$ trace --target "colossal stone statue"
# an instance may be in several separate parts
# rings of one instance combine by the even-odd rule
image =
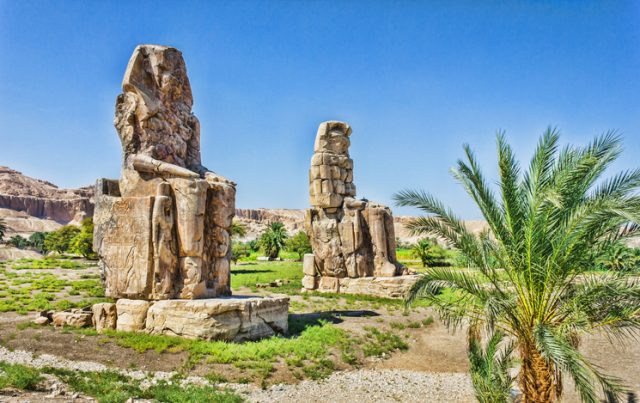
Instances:
[[[404,274],[404,268],[397,262],[395,252],[395,239],[392,214],[388,207],[369,201],[355,199],[356,189],[353,183],[353,161],[349,156],[351,128],[345,122],[329,121],[320,124],[316,137],[309,175],[311,208],[307,210],[306,221],[306,230],[310,238],[314,254],[305,256],[303,286],[307,289],[318,289],[328,291],[339,291],[341,279],[368,277],[390,277]]]
[[[114,123],[122,144],[123,154],[122,175],[120,181],[103,179],[97,182],[96,194],[94,247],[99,255],[107,296],[115,298],[146,299],[158,300],[176,298],[190,299],[230,295],[230,228],[235,210],[235,184],[201,166],[199,121],[192,112],[193,97],[181,52],[174,48],[154,45],[141,45],[136,48],[129,62],[122,84],[123,93],[117,97]]]

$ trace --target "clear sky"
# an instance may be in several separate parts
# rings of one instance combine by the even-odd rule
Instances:
[[[391,194],[406,187],[422,188],[439,196],[465,218],[479,218],[479,213],[447,172],[460,155],[463,142],[472,144],[490,175],[495,175],[495,131],[503,128],[520,157],[527,160],[539,135],[549,125],[558,126],[565,142],[584,143],[607,129],[618,129],[625,142],[625,154],[616,168],[627,169],[640,166],[640,2],[572,1],[568,2],[344,1],[36,1],[0,0],[0,163],[67,188],[90,184],[98,177],[119,177],[121,147],[113,125],[114,104],[128,59],[136,44],[151,43],[175,46],[184,54],[195,100],[194,111],[201,121],[203,165],[239,183],[237,207],[304,208],[308,205],[307,173],[317,126],[323,120],[344,120],[353,126],[351,155],[355,162],[354,178],[359,196],[392,205]],[[411,214],[412,210],[396,208],[396,214]]]

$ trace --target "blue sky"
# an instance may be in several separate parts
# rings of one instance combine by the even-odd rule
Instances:
[[[159,1],[26,1],[0,0],[0,163],[66,187],[86,186],[99,177],[119,177],[120,143],[112,124],[115,100],[129,55],[138,43],[173,45],[184,53],[195,99],[194,110],[201,122],[203,164],[238,183],[238,208],[305,208],[308,203],[307,172],[317,125],[324,120],[345,120],[353,126],[351,155],[355,162],[354,178],[359,196],[392,205],[391,194],[404,188],[422,188],[437,195],[465,218],[478,218],[480,214],[447,172],[462,154],[461,144],[471,143],[490,177],[495,178],[495,131],[503,128],[521,159],[528,159],[538,137],[549,124],[560,128],[564,142],[585,143],[608,128],[620,131],[626,150],[616,169],[639,167],[640,137],[640,2],[614,2],[296,1],[163,2]],[[395,208],[396,214],[412,214],[413,210]]]

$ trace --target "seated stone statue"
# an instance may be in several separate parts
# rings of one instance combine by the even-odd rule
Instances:
[[[403,274],[403,267],[397,262],[395,252],[395,239],[392,214],[388,207],[364,200],[355,199],[356,189],[353,183],[353,161],[349,156],[351,128],[346,123],[334,121],[321,123],[316,136],[310,171],[310,202],[312,206],[307,212],[306,221],[306,229],[311,241],[314,256],[305,260],[303,286],[308,289],[317,289],[321,280],[326,278],[388,277]],[[336,280],[328,283],[337,284]]]
[[[107,296],[115,298],[147,299],[196,298],[230,295],[230,227],[235,211],[235,184],[201,165],[199,121],[192,112],[193,99],[184,61],[181,52],[174,48],[154,45],[141,45],[136,48],[129,62],[122,84],[123,93],[117,97],[114,123],[122,143],[123,163],[121,181],[99,180],[96,191],[94,246],[99,255]]]

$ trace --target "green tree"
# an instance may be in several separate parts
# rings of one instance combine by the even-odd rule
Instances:
[[[302,261],[304,254],[312,252],[311,244],[309,239],[307,235],[304,231],[300,231],[286,241],[286,249],[291,252],[297,253],[299,257],[298,261]]]
[[[82,221],[80,231],[75,235],[71,241],[69,250],[74,253],[79,254],[88,259],[97,259],[97,256],[93,249],[93,231],[94,227],[92,218],[87,218]]]
[[[439,235],[468,258],[473,268],[472,272],[433,267],[410,291],[407,304],[421,297],[429,299],[449,326],[457,327],[466,321],[500,331],[515,339],[521,362],[519,382],[525,402],[553,402],[561,396],[562,376],[570,376],[583,402],[597,402],[595,386],[600,385],[606,395],[619,395],[623,388],[616,379],[605,375],[578,350],[580,336],[598,330],[612,336],[624,336],[636,332],[640,326],[640,283],[625,275],[585,275],[596,266],[595,257],[609,243],[620,243],[638,234],[640,217],[640,170],[622,172],[608,179],[603,178],[604,172],[622,152],[619,138],[611,132],[599,137],[586,147],[568,147],[558,150],[559,133],[549,128],[540,140],[527,170],[523,173],[502,133],[497,136],[499,193],[497,197],[483,175],[471,148],[465,145],[466,161],[459,160],[453,174],[478,206],[491,230],[478,234],[469,233],[459,218],[439,201],[422,191],[405,190],[394,196],[399,205],[416,207],[431,215],[414,219],[407,227],[415,233]],[[444,288],[451,289],[456,298],[439,293]]]
[[[246,224],[236,220],[233,220],[231,225],[230,232],[232,237],[242,238],[246,236],[247,232],[247,228]]]
[[[29,238],[28,239],[30,246],[37,250],[41,252],[46,252],[44,245],[44,241],[46,236],[46,232],[36,232],[32,234],[31,234]]]
[[[258,239],[253,239],[249,241],[248,240],[247,244],[249,248],[252,252],[255,252],[259,251],[260,247],[260,240]]]
[[[4,219],[0,218],[0,244],[4,239],[4,237],[7,231],[8,227]]]
[[[491,336],[483,349],[479,328],[471,326],[468,333],[468,355],[470,366],[470,372],[473,386],[477,400],[481,403],[506,403],[510,401],[511,386],[514,380],[510,373],[510,369],[514,366],[514,362],[512,355],[515,347],[515,343],[510,343],[501,347],[505,339],[505,335],[498,331]]]
[[[437,244],[436,241],[428,238],[423,238],[418,241],[411,249],[413,256],[420,259],[423,267],[439,267],[448,265],[446,259],[447,257],[446,250]]]
[[[267,256],[271,259],[275,259],[279,256],[280,250],[284,248],[288,235],[284,225],[280,222],[272,222],[267,228],[260,237],[260,245],[266,256]]]
[[[232,252],[231,259],[234,264],[237,264],[238,259],[245,257],[249,257],[251,255],[251,251],[250,246],[244,243],[238,242],[233,241],[235,242],[232,242]]]
[[[76,226],[70,225],[65,225],[57,230],[50,232],[45,236],[44,245],[45,249],[49,251],[54,251],[60,254],[70,251],[74,238],[80,233],[81,229]]]
[[[29,247],[30,245],[28,240],[20,235],[15,235],[9,239],[7,243],[17,248],[22,249]]]

